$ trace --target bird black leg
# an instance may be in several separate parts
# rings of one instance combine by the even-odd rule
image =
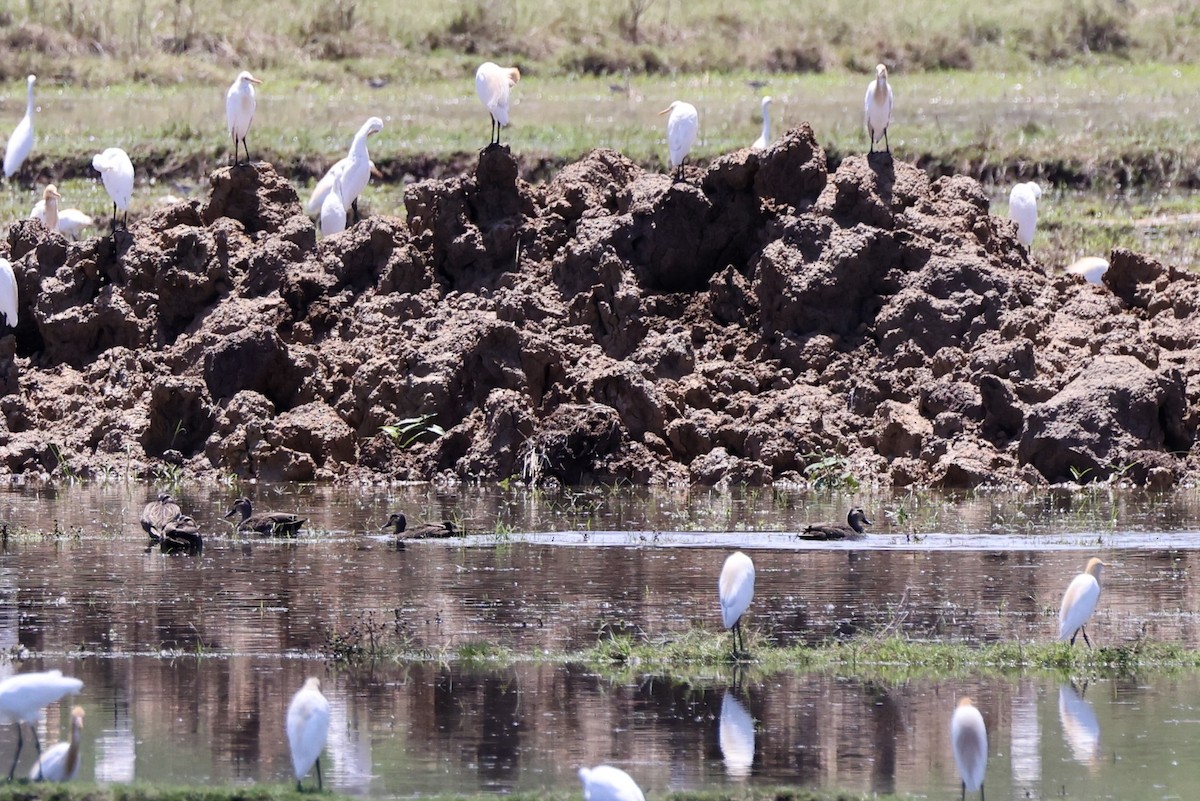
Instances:
[[[981,782],[980,789],[980,801],[985,801],[984,794],[984,786]]]
[[[19,756],[23,745],[23,740],[21,730],[21,723],[17,721],[18,739],[17,747],[13,762],[11,766],[8,778],[10,782],[14,779],[16,767],[19,760]]]
[[[303,792],[302,782],[301,780],[297,780],[297,790],[298,794]]]
[[[1086,626],[1080,626],[1080,632],[1082,632],[1084,640],[1090,650],[1092,647],[1090,641],[1086,632]]]
[[[966,794],[965,779],[961,783],[961,801],[965,801]]]
[[[353,219],[354,223],[360,222],[361,216],[357,204],[357,197],[351,205],[353,212]]]
[[[887,132],[886,127],[884,131],[885,147],[885,152],[890,155],[890,145],[888,142]]]
[[[323,785],[320,765],[319,756],[315,762],[316,772],[318,780],[318,791],[323,791]]]

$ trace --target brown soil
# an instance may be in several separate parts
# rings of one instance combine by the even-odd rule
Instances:
[[[735,152],[678,180],[645,171],[614,151],[597,150],[541,185],[528,185],[506,147],[489,148],[468,175],[413,183],[405,194],[408,222],[377,216],[321,241],[289,184],[268,165],[218,169],[208,202],[182,202],[135,224],[129,232],[72,244],[30,220],[12,226],[8,244],[20,287],[20,323],[0,344],[0,467],[14,473],[134,469],[148,475],[162,462],[192,473],[295,480],[368,477],[721,483],[813,480],[848,474],[898,485],[969,486],[1126,477],[1160,488],[1196,473],[1195,435],[1200,419],[1200,279],[1127,251],[1115,251],[1104,288],[1043,270],[1017,241],[1012,223],[989,214],[987,198],[975,180],[960,176],[932,180],[916,166],[880,157],[848,156],[832,175],[809,127],[792,130],[766,152]],[[406,435],[384,427],[422,416],[427,421]]]

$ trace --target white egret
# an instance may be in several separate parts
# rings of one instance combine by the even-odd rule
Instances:
[[[35,203],[30,212],[29,217],[40,221],[49,229],[56,230],[76,240],[82,230],[93,224],[93,219],[81,211],[73,208],[63,209],[58,209],[58,201],[62,198],[54,185],[48,185],[43,191],[43,197]]]
[[[368,183],[373,169],[373,164],[370,159],[367,145],[369,137],[383,130],[383,121],[377,117],[371,117],[366,120],[355,135],[346,158],[338,162],[330,172],[334,174],[331,186],[340,179],[341,185],[341,199],[344,207],[353,208],[355,222],[359,219],[357,199]],[[328,193],[322,196],[322,205]]]
[[[1084,572],[1075,576],[1068,586],[1061,602],[1059,616],[1060,624],[1058,641],[1069,641],[1072,646],[1077,636],[1081,631],[1086,644],[1091,647],[1085,627],[1099,600],[1101,589],[1100,581],[1103,569],[1106,565],[1101,559],[1094,557],[1088,561]]]
[[[810,524],[798,536],[803,539],[828,541],[833,540],[864,540],[867,536],[864,531],[864,526],[874,524],[867,517],[862,509],[856,507],[849,511],[846,524],[827,523],[823,524]]]
[[[723,624],[726,629],[734,629],[734,645],[733,652],[735,659],[741,654],[745,653],[744,639],[740,628],[740,620],[750,605],[754,592],[755,570],[752,560],[741,551],[732,554],[726,559],[721,572],[718,587]]]
[[[18,288],[15,273],[11,264],[7,259],[0,258],[0,316],[9,327],[15,328],[18,321]]]
[[[584,801],[644,801],[644,793],[628,773],[618,768],[607,765],[601,765],[594,768],[580,768],[578,774],[583,787]]]
[[[1067,273],[1081,276],[1088,282],[1095,285],[1103,285],[1103,276],[1109,268],[1109,262],[1101,257],[1087,256],[1077,260],[1066,268]]]
[[[9,773],[9,781],[13,779],[23,745],[21,723],[30,724],[36,750],[40,758],[41,752],[36,729],[43,708],[69,694],[79,693],[83,686],[82,680],[63,676],[60,670],[41,671],[14,675],[0,681],[0,723],[15,723],[18,731],[18,741],[16,753]]]
[[[1034,181],[1016,184],[1010,192],[1009,201],[1009,217],[1018,224],[1018,238],[1026,247],[1030,248],[1035,234],[1038,213],[1037,204],[1042,192],[1040,186]]]
[[[110,147],[93,157],[93,168],[100,172],[104,186],[114,205],[112,229],[115,233],[117,222],[117,210],[124,212],[123,226],[127,228],[128,207],[131,201],[134,183],[134,168],[128,155],[122,148]]]
[[[326,743],[330,719],[330,707],[320,688],[320,679],[311,676],[294,695],[288,707],[286,728],[298,791],[302,789],[302,779],[315,764],[319,789],[323,789],[319,757]]]
[[[74,780],[78,773],[80,762],[80,752],[84,715],[83,707],[75,706],[72,711],[71,735],[68,742],[60,742],[43,752],[29,773],[29,779],[37,781],[42,780],[60,782]]]
[[[332,190],[326,193],[325,197],[320,209],[320,216],[319,221],[321,234],[326,237],[345,230],[347,213],[342,197],[342,184],[341,179],[339,175]]]
[[[892,117],[893,105],[893,92],[888,82],[888,72],[885,65],[879,63],[876,68],[876,78],[868,84],[864,102],[864,118],[870,141],[870,152],[874,152],[874,146],[881,138],[885,144],[885,151],[890,154],[890,146],[887,139],[887,131]]]
[[[315,186],[305,206],[305,210],[307,214],[319,216],[320,211],[326,197],[332,189],[344,170],[348,167],[352,159],[348,156],[341,159],[328,169]],[[378,169],[373,161],[369,161],[369,173],[373,177],[382,179],[383,175]]]
[[[238,146],[239,140],[245,152],[247,163],[250,160],[246,138],[254,117],[256,108],[256,96],[254,85],[262,82],[247,71],[241,71],[226,93],[226,107],[227,127],[233,139],[235,150],[232,163],[237,164]]]
[[[670,167],[674,169],[678,168],[677,178],[682,177],[682,165],[697,137],[698,129],[698,113],[695,107],[688,103],[676,100],[658,114],[669,114],[667,122],[667,137]]]
[[[754,720],[746,709],[737,699],[731,690],[725,691],[718,723],[718,743],[725,765],[726,773],[732,778],[745,778],[751,775],[755,752],[755,735]]]
[[[764,96],[761,101],[762,127],[762,131],[760,135],[751,146],[751,150],[763,150],[771,143],[770,120],[770,107],[773,102],[771,96]]]
[[[968,697],[960,700],[951,720],[951,739],[954,758],[962,784],[962,797],[965,801],[966,792],[979,790],[982,798],[988,751],[986,727],[982,715]]]
[[[475,78],[476,91],[480,100],[487,109],[491,118],[491,137],[489,147],[500,143],[500,129],[508,125],[509,119],[508,109],[511,90],[520,79],[520,71],[514,67],[506,68],[489,61],[481,65],[477,70]]]
[[[27,104],[26,113],[14,130],[8,140],[5,153],[3,166],[5,178],[10,178],[20,167],[31,151],[34,141],[34,128],[33,123],[35,110],[34,91],[36,76],[30,74],[27,78]]]

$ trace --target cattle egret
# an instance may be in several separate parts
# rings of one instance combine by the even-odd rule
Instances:
[[[93,223],[92,218],[81,211],[73,208],[63,209],[58,209],[58,201],[62,198],[54,185],[48,185],[43,191],[43,197],[34,204],[28,218],[40,220],[48,229],[56,230],[76,240],[82,230]],[[54,218],[54,223],[49,222]]]
[[[16,277],[11,263],[6,259],[0,257],[0,316],[9,327],[15,328],[18,321],[18,290]]]
[[[847,518],[847,524],[812,524],[806,527],[804,531],[798,535],[801,539],[818,540],[859,540],[866,539],[863,525],[873,525],[861,508],[852,508],[849,512]]]
[[[733,653],[735,660],[740,654],[745,653],[744,640],[740,627],[740,620],[748,608],[753,597],[755,576],[754,564],[747,555],[739,551],[729,556],[723,565],[718,586],[723,625],[727,629],[734,629],[734,644]]]
[[[15,723],[18,731],[18,741],[16,753],[9,773],[9,780],[13,780],[23,743],[20,724],[25,723],[30,725],[36,750],[41,757],[40,744],[37,737],[36,726],[43,708],[69,694],[79,693],[83,686],[83,681],[63,676],[60,670],[17,674],[0,681],[0,724]]]
[[[353,208],[355,221],[359,219],[357,199],[368,183],[374,167],[369,157],[367,144],[369,137],[383,130],[383,121],[377,117],[371,117],[364,122],[354,137],[347,157],[338,162],[330,171],[333,175],[329,187],[334,186],[340,179],[341,185],[341,199],[344,207]],[[322,206],[329,190],[325,190],[320,197]],[[318,186],[309,202],[310,207],[317,195]]]
[[[128,207],[132,197],[134,181],[134,169],[130,158],[122,148],[111,147],[93,157],[93,168],[100,172],[104,186],[114,205],[112,228],[115,234],[117,223],[117,210],[124,212],[123,227],[127,228]]]
[[[351,161],[350,156],[341,159],[328,169],[315,186],[305,207],[306,214],[319,216],[320,210],[326,197]],[[370,160],[370,176],[381,179],[383,175],[376,166],[374,162]]]
[[[885,65],[879,64],[876,68],[876,78],[868,84],[864,102],[864,118],[870,141],[870,152],[874,152],[874,145],[881,139],[885,142],[885,152],[890,153],[890,147],[887,137],[887,130],[891,121],[893,106],[893,93],[888,81],[888,72]]]
[[[697,137],[698,129],[698,113],[695,107],[688,103],[676,100],[658,114],[669,114],[667,122],[667,138],[669,153],[669,164],[672,169],[678,168],[677,178],[682,176],[682,165]]]
[[[34,131],[33,122],[35,110],[34,91],[36,76],[30,74],[27,78],[27,104],[26,113],[16,127],[8,140],[5,153],[3,166],[5,178],[10,178],[20,167],[31,151],[34,141]]]
[[[69,742],[61,742],[44,751],[29,773],[29,779],[36,781],[42,780],[60,782],[74,780],[78,773],[80,762],[80,752],[84,715],[84,708],[76,706],[72,711],[71,732]]]
[[[330,707],[320,688],[320,679],[311,676],[294,695],[288,707],[286,729],[298,791],[302,789],[302,780],[315,765],[319,790],[323,788],[319,757],[326,743],[330,720]]]
[[[1098,558],[1092,557],[1088,562],[1084,572],[1077,575],[1070,583],[1061,602],[1059,615],[1060,623],[1058,641],[1069,641],[1072,646],[1077,636],[1081,631],[1086,644],[1091,647],[1085,627],[1096,606],[1100,596],[1102,571],[1106,564]]]
[[[347,213],[342,196],[342,185],[341,176],[339,175],[332,190],[327,192],[320,208],[319,226],[322,236],[327,237],[345,230]]]
[[[733,778],[744,778],[751,774],[755,753],[755,737],[754,720],[746,709],[737,699],[732,691],[728,690],[724,694],[718,725],[718,743],[725,765],[726,773]]]
[[[271,536],[295,536],[298,530],[305,520],[297,515],[289,513],[268,512],[253,516],[251,503],[248,498],[243,497],[236,500],[224,517],[229,518],[236,514],[240,514],[241,518],[236,527],[239,532],[255,532],[262,535]]]
[[[256,93],[253,85],[262,83],[248,71],[241,71],[226,93],[226,107],[227,127],[233,139],[235,150],[232,163],[237,164],[238,146],[239,140],[245,152],[247,162],[249,162],[248,148],[246,138],[254,117],[256,108]]]
[[[1110,266],[1108,261],[1100,257],[1089,256],[1080,258],[1066,268],[1066,273],[1081,276],[1088,282],[1095,285],[1103,285],[1103,276]]]
[[[1031,247],[1037,224],[1037,203],[1042,193],[1040,186],[1035,182],[1027,182],[1015,185],[1010,192],[1009,203],[1009,217],[1018,224],[1018,238],[1027,248]]]
[[[980,791],[982,801],[988,749],[986,728],[982,715],[969,698],[963,698],[959,702],[951,720],[951,738],[954,758],[962,784],[962,797],[965,801],[967,791]]]
[[[771,143],[770,122],[770,107],[773,102],[771,96],[764,96],[761,102],[762,126],[762,131],[760,135],[751,146],[751,150],[763,150]]]
[[[146,504],[143,508],[140,518],[141,525],[152,541],[157,541],[161,539],[162,531],[167,524],[181,516],[181,509],[168,492],[163,491],[158,494],[155,500]]]
[[[601,765],[594,768],[580,768],[578,774],[583,787],[584,801],[644,801],[644,794],[629,774],[618,768],[606,765]]]
[[[516,67],[507,68],[501,67],[492,62],[486,62],[478,68],[475,78],[475,84],[478,97],[488,111],[491,118],[491,137],[489,147],[500,143],[500,130],[509,123],[508,109],[511,90],[520,79],[520,72]]]

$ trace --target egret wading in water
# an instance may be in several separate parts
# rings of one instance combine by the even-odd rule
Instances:
[[[11,178],[19,169],[31,151],[34,141],[34,127],[33,123],[35,111],[34,88],[36,80],[36,75],[28,75],[27,80],[27,101],[26,112],[8,139],[3,164],[5,178]]]
[[[755,571],[752,560],[741,551],[732,554],[726,559],[721,572],[718,587],[723,624],[726,629],[732,629],[734,637],[733,654],[735,659],[746,652],[740,625],[740,621],[750,605],[754,593]]]
[[[15,328],[18,321],[18,288],[15,273],[10,261],[0,257],[0,318],[11,328]]]
[[[676,171],[676,179],[682,179],[682,166],[696,140],[698,132],[698,112],[692,104],[676,100],[658,114],[669,114],[667,122],[667,138],[670,168]]]
[[[882,139],[885,145],[885,152],[890,153],[890,147],[887,137],[887,130],[890,124],[893,108],[893,93],[888,81],[888,72],[885,65],[879,63],[876,68],[876,77],[868,85],[864,101],[864,115],[866,127],[870,141],[870,153],[875,152],[874,145]]]
[[[509,124],[509,102],[511,90],[520,79],[520,72],[516,67],[504,68],[492,62],[485,62],[476,70],[475,85],[478,97],[488,111],[491,118],[491,136],[488,147],[499,145],[501,129]]]
[[[330,707],[320,688],[320,679],[311,676],[294,695],[288,707],[286,729],[298,791],[302,790],[302,780],[315,765],[319,791],[323,788],[319,757],[326,743],[330,720]]]
[[[9,773],[9,781],[13,779],[23,744],[21,723],[29,724],[39,758],[42,752],[37,736],[36,726],[41,717],[43,708],[69,694],[79,693],[83,686],[82,680],[63,676],[60,670],[17,674],[0,681],[0,723],[14,723],[17,727],[18,737],[17,748]]]
[[[987,733],[982,715],[969,698],[962,698],[952,716],[950,730],[953,754],[962,785],[962,799],[965,801],[966,793],[978,790],[982,801],[984,797],[983,786],[988,752]]]
[[[1101,559],[1094,557],[1088,561],[1084,572],[1075,576],[1068,586],[1061,602],[1059,616],[1059,641],[1069,641],[1072,646],[1078,634],[1082,633],[1085,643],[1091,648],[1085,626],[1096,607],[1100,596],[1102,571],[1107,565]]]
[[[45,187],[41,198],[31,209],[29,217],[41,221],[49,230],[56,230],[76,240],[84,228],[91,226],[93,222],[92,218],[75,208],[59,209],[59,202],[62,198],[55,185],[51,184]]]
[[[771,143],[771,132],[770,107],[773,102],[771,96],[764,96],[761,101],[762,129],[760,136],[754,142],[751,146],[751,150],[763,150]]]
[[[594,768],[580,768],[578,774],[582,784],[584,801],[645,801],[643,792],[629,774],[618,768],[606,765],[601,765]]]
[[[117,210],[124,212],[122,227],[127,230],[128,207],[131,201],[134,183],[134,169],[128,154],[121,148],[111,147],[94,156],[92,162],[94,169],[100,172],[104,186],[114,205],[112,225],[114,235],[117,228]]]
[[[246,138],[253,121],[256,109],[256,93],[253,86],[262,82],[247,71],[241,71],[226,93],[226,107],[227,127],[233,139],[234,147],[233,164],[238,164],[238,144],[240,141],[245,154],[247,164],[250,160]]]
[[[72,709],[71,733],[69,741],[57,743],[42,754],[29,773],[29,779],[36,781],[50,781],[61,782],[74,780],[79,771],[83,724],[85,714],[82,707],[77,706]]]
[[[1009,201],[1009,218],[1016,222],[1018,227],[1018,238],[1027,248],[1031,247],[1037,224],[1038,212],[1037,205],[1042,192],[1040,186],[1034,181],[1016,184],[1010,192]]]

